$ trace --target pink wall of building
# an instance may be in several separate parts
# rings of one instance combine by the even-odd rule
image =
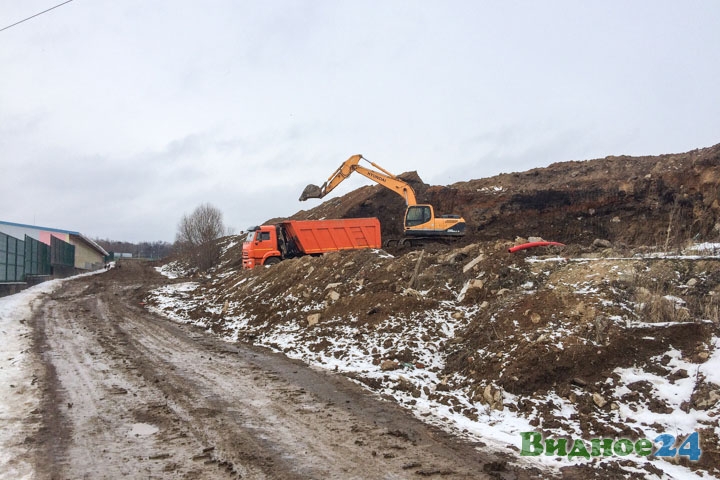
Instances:
[[[39,234],[39,241],[48,245],[52,244],[51,243],[51,237],[55,237],[65,242],[69,243],[69,239],[70,235],[68,234],[54,232],[42,231]]]

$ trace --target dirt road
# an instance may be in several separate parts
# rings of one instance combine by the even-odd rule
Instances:
[[[276,354],[242,345],[225,343],[195,329],[179,325],[147,312],[140,303],[147,289],[167,281],[146,266],[129,263],[122,268],[68,282],[37,309],[33,318],[35,350],[43,364],[43,425],[35,438],[37,478],[67,479],[94,478],[282,479],[421,478],[526,478],[525,473],[510,470],[499,456],[490,456],[416,420],[392,404],[375,397],[338,374],[315,370]]]

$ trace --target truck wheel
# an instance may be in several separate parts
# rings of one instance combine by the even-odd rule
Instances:
[[[267,259],[266,259],[264,263],[265,266],[269,266],[278,264],[282,260],[278,257],[271,257]]]
[[[391,239],[386,241],[385,246],[388,248],[396,248],[398,245],[398,240],[396,239]]]
[[[406,239],[402,240],[401,244],[403,248],[411,248],[413,245],[413,241],[410,239]]]

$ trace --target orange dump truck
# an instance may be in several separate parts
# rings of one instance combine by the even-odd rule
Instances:
[[[342,250],[373,248],[381,248],[381,237],[379,220],[375,218],[355,218],[353,219],[286,221],[273,225],[264,225],[250,229],[243,246],[243,268],[250,269],[262,265],[273,265],[285,259],[300,257],[306,255],[319,255],[324,253]]]

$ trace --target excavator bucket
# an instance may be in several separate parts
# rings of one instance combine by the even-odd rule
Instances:
[[[310,198],[322,198],[322,190],[318,185],[310,184],[305,187],[299,199],[300,201],[304,201]]]

